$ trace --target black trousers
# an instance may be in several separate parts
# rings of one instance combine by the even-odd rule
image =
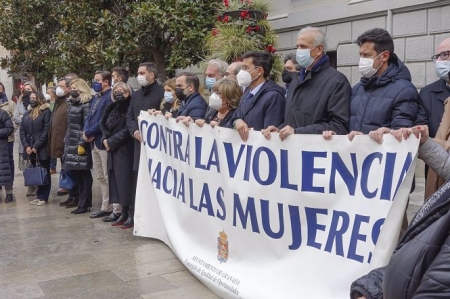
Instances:
[[[92,188],[93,180],[92,175],[90,170],[73,170],[72,173],[75,173],[74,174],[78,187],[79,198],[78,203],[78,208],[90,208],[92,205]]]

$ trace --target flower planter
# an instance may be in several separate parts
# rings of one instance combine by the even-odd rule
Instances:
[[[220,17],[223,19],[223,18],[227,16],[232,19],[238,19],[240,18],[245,19],[249,19],[260,20],[264,18],[264,13],[260,11],[256,10],[234,10],[232,11],[227,11],[222,13]]]

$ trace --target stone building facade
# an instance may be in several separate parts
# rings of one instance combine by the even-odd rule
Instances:
[[[278,34],[278,49],[283,55],[290,52],[295,52],[298,31],[303,27],[308,26],[320,27],[327,34],[327,52],[334,56],[337,69],[347,76],[353,86],[360,80],[360,74],[358,70],[359,55],[357,46],[354,42],[361,33],[369,29],[377,27],[384,28],[393,36],[395,44],[395,52],[411,71],[413,82],[418,89],[437,80],[431,58],[440,42],[450,36],[450,1],[422,0],[273,0],[271,12],[269,18],[272,27]]]

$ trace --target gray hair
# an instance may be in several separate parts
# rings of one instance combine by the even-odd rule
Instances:
[[[297,37],[304,33],[311,32],[313,32],[315,37],[314,36],[315,43],[314,41],[314,46],[316,47],[320,45],[322,45],[324,49],[323,52],[325,55],[326,53],[327,46],[326,41],[326,37],[325,33],[321,30],[319,28],[315,27],[307,26],[309,27],[302,28],[299,32]]]
[[[216,66],[220,75],[220,76],[224,76],[228,67],[227,61],[226,63],[225,61],[218,59],[213,59],[208,62],[208,66]]]

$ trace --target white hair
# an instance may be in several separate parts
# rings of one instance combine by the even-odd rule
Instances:
[[[320,45],[322,45],[324,49],[323,52],[325,55],[326,53],[327,46],[326,41],[326,37],[325,33],[321,30],[319,28],[315,27],[307,26],[309,27],[302,28],[299,32],[297,37],[304,33],[306,33],[310,32],[314,33],[314,46],[316,47]]]
[[[208,62],[208,66],[216,66],[220,75],[220,76],[224,76],[228,67],[227,61],[226,63],[225,61],[218,59],[213,59]]]

